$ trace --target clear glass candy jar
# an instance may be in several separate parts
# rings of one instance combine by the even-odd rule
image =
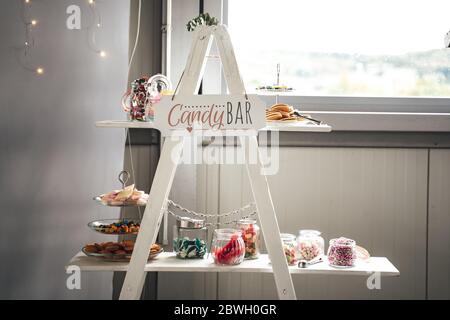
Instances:
[[[177,257],[183,259],[188,259],[203,258],[207,250],[206,244],[207,242],[207,229],[204,220],[199,220],[183,217],[177,221],[174,227],[173,242],[174,251]]]
[[[321,232],[314,230],[300,230],[297,239],[297,245],[298,257],[300,260],[304,260],[309,261],[318,257],[322,256],[324,253],[324,239],[320,236]]]
[[[256,224],[256,220],[252,219],[242,219],[238,221],[237,227],[241,230],[242,236],[245,246],[245,254],[244,259],[255,259],[259,257],[260,253],[260,227]]]
[[[240,264],[244,260],[245,250],[245,246],[244,242],[242,238],[242,231],[235,229],[216,229],[214,233],[213,241],[211,250],[215,263],[221,265],[235,265]]]
[[[331,239],[329,243],[329,247],[327,255],[328,255],[328,260],[330,265],[336,267],[351,267],[355,265],[357,255],[356,254],[356,244],[354,240],[341,237],[342,238]]]
[[[281,233],[280,235],[282,242],[283,248],[287,261],[288,265],[293,265],[297,262],[296,255],[296,239],[295,235],[286,233]]]

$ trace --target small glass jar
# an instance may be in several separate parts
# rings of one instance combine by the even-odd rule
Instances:
[[[341,237],[342,238],[331,239],[329,243],[329,247],[327,255],[328,255],[328,260],[330,265],[336,267],[350,267],[354,266],[357,257],[356,252],[356,244],[354,240]]]
[[[281,233],[280,236],[282,241],[283,247],[284,252],[287,260],[288,265],[293,265],[297,262],[296,255],[296,239],[295,235],[286,233]]]
[[[211,250],[215,263],[219,265],[235,265],[240,264],[244,260],[245,250],[245,246],[244,242],[242,238],[242,231],[235,229],[216,229],[214,233],[213,241]]]
[[[237,227],[241,230],[242,236],[245,246],[245,254],[244,259],[255,259],[259,257],[260,253],[260,227],[256,224],[256,220],[252,219],[242,219],[238,221]]]
[[[324,239],[320,236],[321,232],[314,230],[300,230],[297,239],[297,244],[298,260],[304,260],[309,261],[318,257],[322,256],[324,253]]]
[[[173,240],[173,247],[177,257],[181,259],[194,259],[198,258],[200,259],[204,257],[207,250],[207,229],[205,226],[204,220],[198,220],[185,217],[179,219],[174,227]]]

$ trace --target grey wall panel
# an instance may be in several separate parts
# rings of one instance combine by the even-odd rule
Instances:
[[[428,245],[429,250],[428,259],[428,299],[450,299],[450,277],[449,273],[450,267],[450,150],[430,150],[430,165],[429,190],[430,194],[429,201],[429,222]]]
[[[402,149],[294,148],[281,148],[280,157],[281,168],[277,175],[269,177],[269,181],[280,227],[283,232],[297,233],[299,229],[317,228],[323,232],[326,242],[333,237],[346,236],[354,239],[369,250],[373,256],[386,256],[401,270],[400,278],[382,278],[382,290],[369,291],[366,287],[366,277],[294,276],[294,280],[298,297],[302,299],[328,298],[332,299],[389,298],[425,298],[426,250],[427,182],[427,150]],[[272,275],[219,274],[219,297],[228,299],[243,298],[251,299],[274,298],[274,283]],[[221,204],[225,209],[243,204],[249,200],[250,191],[248,187],[247,178],[243,169],[232,172],[231,168],[221,170]]]
[[[85,242],[105,240],[87,228],[86,223],[93,219],[118,215],[118,210],[99,206],[91,200],[94,195],[110,190],[116,184],[116,176],[123,166],[123,154],[124,136],[122,131],[98,129],[93,125],[96,120],[124,117],[120,107],[120,99],[126,87],[126,78],[128,43],[129,1],[113,0],[97,3],[104,25],[97,33],[97,44],[109,54],[104,60],[88,48],[86,27],[92,18],[86,1],[32,1],[31,14],[38,22],[34,34],[36,46],[32,53],[31,63],[45,67],[45,75],[39,76],[24,69],[17,62],[19,52],[15,48],[21,47],[25,39],[20,13],[21,1],[6,0],[0,2],[0,95],[1,99],[0,118],[0,210],[2,221],[0,225],[0,253],[2,257],[0,265],[0,299],[21,298],[111,298],[111,274],[82,274],[82,290],[67,291],[64,266]],[[69,31],[66,27],[66,9],[72,3],[81,7],[82,30]]]

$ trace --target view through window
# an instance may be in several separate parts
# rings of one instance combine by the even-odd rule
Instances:
[[[229,0],[228,25],[242,74],[248,91],[254,91],[256,87],[276,84],[277,62],[281,67],[280,84],[294,88],[297,95],[387,96],[417,96],[450,97],[450,49],[444,49],[444,36],[450,29],[450,0],[260,0]]]

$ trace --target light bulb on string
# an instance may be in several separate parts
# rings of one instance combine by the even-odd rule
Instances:
[[[35,47],[35,39],[33,34],[35,29],[39,22],[37,19],[33,18],[31,13],[32,5],[32,0],[23,0],[21,7],[22,7],[21,14],[21,20],[23,24],[25,32],[25,39],[22,47],[16,49],[20,52],[17,57],[18,63],[26,70],[39,76],[44,74],[45,70],[43,66],[37,65],[33,62],[33,55]]]
[[[102,23],[101,16],[96,5],[96,1],[94,0],[88,0],[89,5],[92,15],[92,19],[93,19],[92,23],[88,26],[88,45],[91,50],[97,53],[99,57],[103,58],[107,57],[107,52],[99,48],[96,41],[96,30],[100,29],[102,27]]]

